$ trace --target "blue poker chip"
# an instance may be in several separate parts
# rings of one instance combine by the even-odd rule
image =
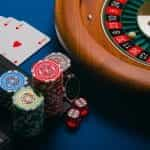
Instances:
[[[21,73],[15,70],[11,71],[9,71],[5,73],[0,76],[0,87],[5,91],[10,93],[11,92],[15,92],[21,88],[22,87],[23,87],[28,84],[27,79],[27,77],[26,77]]]

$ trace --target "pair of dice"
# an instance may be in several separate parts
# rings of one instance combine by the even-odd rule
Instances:
[[[78,98],[80,99],[75,99],[71,105],[71,108],[69,108],[66,114],[66,120],[65,120],[67,127],[69,127],[71,129],[77,129],[75,128],[79,127],[80,124],[83,119],[84,118],[88,115],[89,111],[88,105],[87,101],[83,98]]]

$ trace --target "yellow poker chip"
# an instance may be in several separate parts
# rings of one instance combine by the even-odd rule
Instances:
[[[30,87],[24,87],[17,91],[13,96],[13,105],[14,105],[19,108],[23,110],[28,111],[34,110],[39,107],[43,102],[44,104],[44,98],[41,94],[40,96],[35,93],[33,89],[29,86]]]

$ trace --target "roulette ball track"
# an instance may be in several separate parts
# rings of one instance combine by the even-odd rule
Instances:
[[[150,26],[149,10],[150,6],[150,1],[148,0],[104,0],[56,0],[55,14],[56,22],[56,27],[59,38],[64,47],[76,58],[77,58],[85,65],[98,75],[104,75],[105,77],[117,82],[128,87],[133,87],[145,91],[149,90],[150,86],[150,39],[149,41],[150,33],[147,31]]]

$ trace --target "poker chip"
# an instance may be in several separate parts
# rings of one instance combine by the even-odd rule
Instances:
[[[75,119],[79,118],[80,114],[79,110],[77,109],[72,108],[67,112],[67,116],[70,118]]]
[[[34,78],[42,82],[48,82],[46,83],[54,81],[59,78],[59,77],[61,74],[60,68],[59,64],[58,64],[55,62],[51,60],[41,60],[35,64],[32,69],[32,74]]]
[[[64,85],[65,87],[64,86],[65,92],[65,97],[67,100],[71,100],[75,99],[79,96],[80,92],[80,80],[75,76],[76,75],[72,73],[72,74],[67,75],[66,80]]]
[[[20,137],[30,137],[38,135],[42,132],[43,128],[44,118],[44,97],[40,94],[38,92],[38,96],[36,92],[30,87],[23,87],[14,94],[12,98],[13,100],[13,107],[12,111],[13,117],[13,130],[15,135]]]
[[[57,64],[60,64],[60,69],[64,72],[68,70],[71,66],[71,60],[65,55],[59,52],[55,53],[52,53],[46,57],[44,58],[46,59],[55,61]]]
[[[26,77],[21,73],[15,70],[11,71],[9,71],[1,75],[0,80],[0,87],[5,91],[10,93],[11,92],[15,92],[22,87],[23,87],[28,84],[27,77]]]
[[[86,117],[88,115],[89,111],[88,105],[87,101],[83,98],[78,98],[80,99],[76,99],[74,102],[74,105],[78,110],[79,108],[80,114],[81,117]]]
[[[78,109],[72,108],[68,110],[66,120],[65,121],[68,128],[73,129],[77,129],[75,128],[79,127],[81,119],[80,116],[80,111]]]
[[[79,107],[77,108],[82,108],[87,106],[87,102],[84,98],[80,98],[76,100],[75,101],[75,106]]]
[[[13,100],[13,105],[14,105],[20,109],[24,110],[25,111],[30,111],[34,110],[43,103],[43,98],[44,100],[43,96],[39,96],[41,97],[37,96],[37,95],[33,90],[31,87],[24,87],[22,88],[15,93],[12,98]]]
[[[38,62],[34,65],[32,69],[33,79],[32,81],[34,88],[38,89],[44,95],[45,99],[45,110],[47,118],[50,118],[58,115],[62,113],[63,111],[63,101],[64,93],[63,86],[64,82],[63,73],[60,68],[60,65],[58,64],[54,61],[45,59]]]

